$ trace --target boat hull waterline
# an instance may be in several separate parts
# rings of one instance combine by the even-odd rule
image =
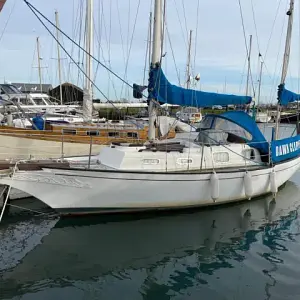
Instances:
[[[246,171],[241,169],[234,172],[221,171],[217,173],[219,198],[212,200],[212,194],[217,192],[212,190],[211,173],[164,173],[126,172],[66,169],[45,169],[41,171],[18,171],[11,177],[4,177],[0,179],[0,184],[9,185],[35,197],[62,214],[93,213],[101,213],[143,210],[174,209],[215,205],[251,199],[272,192],[271,175],[275,171],[276,186],[280,187],[290,179],[300,166],[300,157],[278,164],[271,168],[263,168],[247,171],[251,179],[251,188],[245,188],[245,177]],[[252,196],[247,195],[246,189],[251,190]]]

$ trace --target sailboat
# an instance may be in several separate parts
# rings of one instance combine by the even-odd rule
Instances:
[[[155,16],[154,20],[152,62],[149,79],[149,123],[148,142],[142,146],[114,145],[103,150],[100,154],[99,160],[104,169],[80,169],[73,167],[46,167],[36,171],[22,171],[16,168],[14,173],[1,178],[0,183],[15,188],[32,195],[62,214],[122,212],[148,210],[174,209],[216,205],[243,200],[249,200],[262,195],[271,193],[275,196],[279,188],[293,176],[300,166],[300,135],[279,139],[279,124],[281,107],[300,98],[299,96],[284,88],[289,59],[294,7],[294,0],[290,0],[290,8],[288,14],[289,21],[288,25],[282,77],[278,93],[278,109],[277,120],[272,140],[269,142],[259,129],[255,121],[245,111],[229,111],[219,115],[206,115],[197,138],[193,141],[175,139],[164,142],[156,140],[156,106],[153,100],[186,106],[197,102],[203,107],[215,105],[247,105],[251,103],[252,98],[247,96],[225,95],[184,89],[171,84],[163,73],[161,62],[162,0],[156,0],[154,6]]]

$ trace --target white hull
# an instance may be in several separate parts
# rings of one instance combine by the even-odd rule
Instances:
[[[43,159],[58,158],[62,157],[62,152],[64,156],[80,156],[89,155],[90,148],[89,144],[78,143],[49,141],[44,140],[16,137],[4,135],[0,135],[0,160],[19,159],[30,159],[28,158]],[[96,156],[104,146],[102,145],[93,145],[92,150],[92,154]]]
[[[249,202],[220,209],[193,212],[188,214],[177,214],[154,216],[150,218],[126,218],[123,222],[105,218],[90,219],[83,219],[80,223],[62,219],[58,222],[54,220],[42,220],[39,226],[31,222],[21,224],[19,229],[15,223],[12,228],[3,228],[1,238],[3,259],[4,265],[10,267],[10,272],[2,279],[3,287],[6,282],[17,289],[21,286],[30,288],[33,282],[42,282],[50,278],[54,280],[62,278],[68,278],[73,281],[80,280],[88,281],[92,277],[107,276],[128,273],[140,276],[143,270],[155,267],[156,274],[168,274],[168,267],[171,263],[174,271],[174,263],[179,270],[186,268],[187,260],[189,265],[199,269],[199,260],[195,258],[195,251],[204,259],[211,261],[218,260],[216,255],[225,249],[221,245],[232,244],[232,249],[238,250],[246,244],[254,242],[251,235],[244,235],[245,231],[254,230],[259,234],[265,230],[265,223],[278,221],[274,226],[277,232],[286,230],[284,225],[287,221],[296,220],[297,214],[289,213],[297,209],[299,203],[298,199],[299,190],[294,183],[289,182],[285,188],[279,192],[275,203],[270,196],[258,201]],[[80,262],[88,272],[83,273],[81,268],[77,267]],[[70,257],[77,257],[81,261],[76,264]],[[235,242],[243,237],[243,243]],[[16,259],[15,251],[19,251],[19,255]],[[181,238],[174,238],[175,233]],[[6,292],[6,298],[10,297]]]
[[[211,172],[197,174],[169,173],[99,171],[46,169],[42,171],[19,171],[11,178],[1,178],[0,184],[10,185],[39,199],[52,208],[57,210],[64,214],[73,213],[103,212],[166,209],[174,209],[190,207],[214,205],[244,200],[266,194],[271,192],[271,173],[275,170],[276,186],[279,187],[289,180],[298,169],[300,165],[300,157],[297,158],[277,165],[272,168],[266,168],[249,171],[252,183],[252,193],[250,197],[245,192],[245,170],[229,171],[222,171],[218,172],[219,195],[215,201],[212,198]]]

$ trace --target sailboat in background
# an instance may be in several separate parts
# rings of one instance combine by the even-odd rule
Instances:
[[[147,138],[148,124],[142,120],[122,120],[119,122],[104,122],[100,119],[96,124],[91,121],[98,121],[93,116],[93,84],[91,78],[93,78],[93,65],[92,61],[93,51],[93,0],[86,0],[86,23],[87,27],[86,40],[86,78],[84,88],[82,115],[81,121],[74,122],[74,118],[70,117],[60,122],[54,122],[40,117],[38,121],[41,126],[34,124],[32,129],[14,127],[9,117],[12,111],[11,106],[18,106],[20,115],[24,110],[22,106],[15,94],[11,95],[5,93],[8,99],[5,108],[1,111],[9,112],[7,116],[7,126],[0,126],[0,156],[0,160],[7,159],[54,159],[69,156],[96,154],[100,152],[102,148],[114,142],[116,143],[125,142],[133,144],[139,144],[145,142]],[[172,127],[164,137],[170,138],[175,136],[175,131]],[[156,128],[157,135],[161,133],[161,128]],[[0,9],[4,6],[5,1],[1,1]]]
[[[300,97],[285,89],[284,84],[288,65],[294,9],[294,0],[290,0],[289,21],[284,58],[282,77],[278,95],[278,116],[273,140],[269,143],[252,118],[243,111],[231,111],[218,115],[208,115],[204,118],[198,137],[194,140],[175,139],[168,142],[161,142],[156,139],[156,101],[186,106],[196,102],[202,107],[217,105],[249,105],[252,99],[247,96],[226,95],[185,89],[171,84],[163,73],[161,62],[162,0],[156,0],[154,9],[155,13],[152,61],[149,79],[149,129],[148,136],[149,142],[142,146],[115,145],[102,151],[98,157],[99,161],[106,170],[80,169],[73,167],[46,167],[38,171],[21,171],[17,169],[13,174],[1,178],[0,183],[18,189],[34,196],[52,208],[63,214],[69,214],[99,212],[118,212],[163,209],[174,209],[201,206],[217,205],[225,203],[249,199],[269,193],[277,194],[278,188],[290,179],[300,166],[300,135],[278,140],[279,132],[280,107]]]

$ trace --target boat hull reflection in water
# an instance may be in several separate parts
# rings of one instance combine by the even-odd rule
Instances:
[[[262,299],[276,297],[276,299],[294,299],[300,292],[296,278],[300,277],[299,268],[295,268],[300,261],[294,254],[300,251],[298,219],[299,189],[294,182],[288,182],[284,189],[280,190],[275,201],[270,197],[225,207],[164,215],[149,214],[141,216],[133,215],[110,217],[106,216],[82,219],[64,219],[57,222],[50,220],[43,223],[33,232],[25,221],[22,229],[10,225],[2,230],[2,241],[8,241],[0,254],[7,260],[2,262],[2,279],[0,285],[2,296],[6,299],[28,295],[29,299],[69,297],[73,299],[182,299],[202,297],[206,299]],[[8,255],[17,252],[20,258],[15,261]],[[16,249],[17,245],[22,245],[21,249]]]

